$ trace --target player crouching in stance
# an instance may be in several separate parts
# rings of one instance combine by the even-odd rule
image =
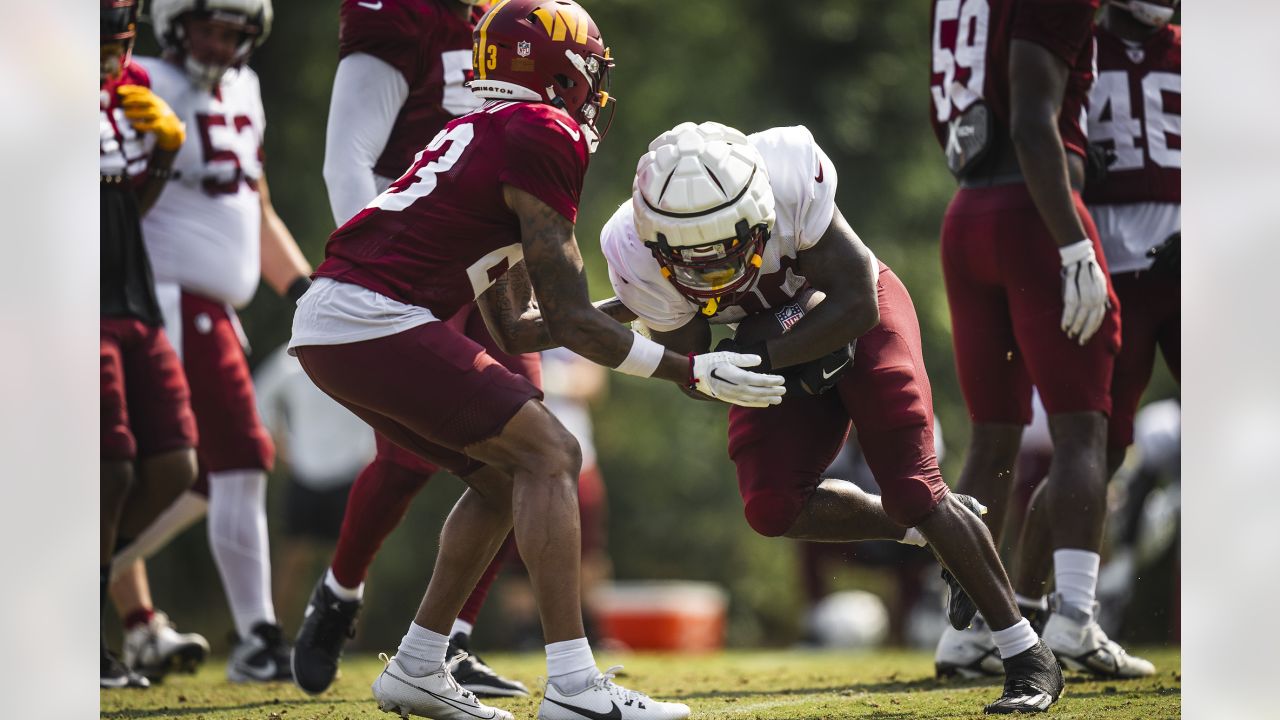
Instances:
[[[760,359],[731,353],[711,353],[689,358],[629,331],[591,304],[573,228],[590,152],[600,138],[595,119],[609,99],[604,90],[612,60],[594,23],[580,6],[568,0],[502,0],[487,12],[474,31],[473,91],[491,102],[446,124],[401,177],[331,236],[314,284],[297,305],[291,347],[311,380],[393,442],[464,479],[469,485],[443,526],[434,572],[414,622],[372,689],[382,710],[449,720],[512,718],[508,712],[483,705],[454,681],[446,657],[450,630],[468,595],[512,527],[532,581],[547,642],[548,681],[538,717],[550,720],[608,717],[618,720],[671,720],[688,717],[687,705],[658,702],[612,683],[612,674],[598,671],[582,625],[580,590],[580,534],[576,484],[582,459],[576,441],[542,404],[540,390],[499,363],[475,342],[444,321],[475,300],[494,339],[505,352],[522,353],[559,345],[620,371],[692,385],[723,399],[762,407],[781,402],[783,377],[742,371]],[[531,289],[536,291],[542,314],[533,309]]]
[[[804,127],[776,128],[748,136],[717,123],[684,123],[656,138],[639,162],[631,203],[622,205],[602,230],[602,244],[617,297],[651,329],[653,338],[671,350],[697,353],[709,349],[712,323],[741,323],[731,348],[763,359],[756,371],[787,374],[791,390],[778,407],[730,409],[728,450],[735,464],[748,522],[761,535],[836,542],[866,539],[903,539],[906,527],[922,535],[991,623],[1007,676],[1004,695],[985,709],[990,713],[1045,711],[1060,695],[1064,682],[1056,659],[1017,610],[1009,582],[982,519],[944,485],[934,452],[932,400],[914,308],[903,283],[860,240],[835,206],[836,169]],[[852,422],[883,494],[883,502],[847,482],[820,475],[839,450]],[[775,331],[753,334],[764,323]]]

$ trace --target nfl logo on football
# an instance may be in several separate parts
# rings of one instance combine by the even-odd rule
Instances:
[[[518,56],[523,57],[529,57],[531,53],[531,42],[522,40],[518,41],[516,51]]]

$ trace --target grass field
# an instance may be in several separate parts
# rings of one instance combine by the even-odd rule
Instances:
[[[713,656],[597,655],[601,667],[617,662],[627,666],[619,682],[663,699],[686,702],[698,719],[814,720],[832,718],[980,718],[983,704],[999,695],[998,684],[966,681],[938,681],[933,678],[931,654],[914,652],[859,654],[783,651],[729,652]],[[234,686],[223,678],[223,663],[215,660],[195,676],[176,676],[148,690],[103,691],[100,697],[102,718],[180,718],[188,720],[350,720],[393,717],[377,710],[368,687],[381,668],[381,661],[367,655],[348,659],[335,686],[321,698],[310,698],[289,684]],[[1141,652],[1160,668],[1155,678],[1139,681],[1096,681],[1070,674],[1064,698],[1049,712],[1055,718],[1179,718],[1181,703],[1180,651],[1176,648]],[[542,655],[493,655],[485,658],[493,666],[530,684],[545,671]],[[534,719],[541,694],[535,690],[533,699],[495,701],[519,718]]]

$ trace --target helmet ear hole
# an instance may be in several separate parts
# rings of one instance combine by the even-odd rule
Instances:
[[[557,74],[553,77],[561,89],[568,89],[574,87],[576,83],[568,76],[564,74]]]

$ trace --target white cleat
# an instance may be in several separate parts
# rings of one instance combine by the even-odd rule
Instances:
[[[614,673],[623,666],[613,666],[606,672],[601,674],[585,689],[573,695],[564,693],[551,682],[546,683],[543,700],[538,715],[539,720],[682,720],[690,715],[688,705],[655,701],[642,693],[624,688],[613,683]]]
[[[1077,608],[1062,603],[1060,597],[1055,594],[1051,600],[1052,613],[1045,627],[1042,637],[1066,669],[1092,673],[1102,677],[1122,679],[1129,678],[1147,677],[1155,674],[1155,667],[1151,662],[1128,654],[1119,644],[1109,639],[1094,618],[1096,611],[1092,614],[1087,614]]]
[[[1005,669],[983,616],[979,615],[974,617],[970,626],[963,630],[956,630],[950,626],[946,627],[939,641],[935,656],[935,672],[938,677],[958,677],[968,679],[1002,676]]]
[[[194,673],[209,653],[209,644],[203,636],[195,633],[179,633],[165,613],[157,611],[147,624],[137,626],[125,632],[123,644],[123,659],[126,667],[153,680],[161,679],[170,672]]]
[[[389,658],[383,653],[378,657],[386,663],[383,671],[372,685],[372,692],[381,710],[397,714],[406,719],[412,715],[437,720],[513,720],[513,716],[504,710],[481,704],[471,692],[460,687],[451,675],[451,670],[465,654],[458,655],[436,671],[420,678],[408,674],[395,657]]]

